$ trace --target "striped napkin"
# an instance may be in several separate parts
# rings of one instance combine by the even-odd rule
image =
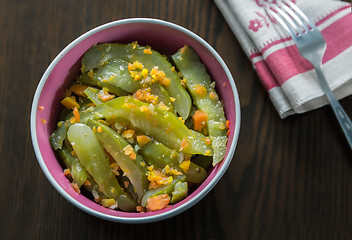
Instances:
[[[322,90],[312,65],[300,55],[291,37],[271,17],[267,15],[263,7],[266,4],[273,4],[281,0],[215,0],[216,3],[253,65],[263,85],[270,97],[281,118],[297,113],[303,113],[326,105],[328,102]],[[327,48],[323,60],[323,70],[330,87],[339,99],[352,94],[352,20],[351,5],[346,2],[334,0],[290,0],[295,4],[313,20],[324,37],[327,43]]]

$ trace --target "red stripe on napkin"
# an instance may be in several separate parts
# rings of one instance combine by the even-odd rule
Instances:
[[[266,63],[262,60],[255,63],[255,67],[267,91],[278,85],[281,85],[289,79],[296,75],[312,70],[313,66],[301,56],[296,46],[294,45],[277,50],[271,54],[265,59]],[[327,48],[322,62],[325,63],[338,55],[351,46],[352,40],[352,29],[351,25],[352,21],[352,14],[348,14],[330,25],[322,31],[322,33],[327,43]],[[273,45],[280,43],[280,41],[276,41]]]

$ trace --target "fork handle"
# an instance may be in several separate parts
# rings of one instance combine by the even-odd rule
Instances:
[[[329,87],[325,78],[324,73],[323,75],[321,64],[313,66],[315,69],[321,84],[322,88],[326,95],[332,108],[335,115],[343,131],[351,149],[352,149],[352,124],[350,119],[344,110],[336,97]]]

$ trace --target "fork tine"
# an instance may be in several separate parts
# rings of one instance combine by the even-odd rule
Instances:
[[[296,35],[296,34],[288,25],[281,16],[274,11],[270,8],[266,8],[266,11],[272,15],[283,28],[288,32],[289,32],[292,37]]]
[[[287,14],[282,10],[278,7],[274,5],[273,5],[269,8],[267,8],[271,14],[280,24],[282,26],[290,33],[292,37],[296,36],[298,34],[302,34],[302,33],[297,26],[292,20],[288,14]]]
[[[279,7],[283,9],[291,18],[291,19],[295,20],[296,23],[307,32],[308,30],[309,32],[309,28],[307,26],[298,15],[298,14],[293,11],[290,7],[287,7],[289,6],[284,3],[287,1],[283,1],[285,2],[279,4]]]
[[[317,29],[316,28],[315,24],[302,12],[294,3],[290,2],[292,1],[283,0],[283,2],[289,6],[299,17],[302,20],[307,24],[309,28],[313,29]]]

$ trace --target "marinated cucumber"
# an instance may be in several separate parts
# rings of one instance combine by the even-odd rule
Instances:
[[[124,61],[120,59],[112,59],[107,63],[82,74],[78,81],[85,83],[102,87],[107,87],[107,89],[111,85],[123,90],[124,91],[129,93],[133,93],[143,86],[140,81],[134,81],[130,74],[128,70],[128,62]]]
[[[184,182],[186,178],[184,177],[186,176],[177,176],[169,185],[165,185],[155,189],[148,190],[144,195],[141,202],[141,206],[145,207],[147,204],[148,199],[155,196],[163,194],[167,194],[171,195],[174,190],[175,186],[178,182]]]
[[[167,165],[168,165],[173,168],[179,168],[178,157],[179,156],[177,152],[168,148],[164,145],[156,141],[152,141],[141,147],[141,148],[139,152],[141,155],[149,165],[153,165],[156,168],[161,170]]]
[[[138,198],[140,201],[148,187],[148,182],[146,174],[147,170],[146,164],[141,156],[135,153],[132,146],[121,136],[115,131],[109,127],[104,124],[92,120],[88,120],[87,124],[92,128],[100,130],[95,132],[95,133],[99,141],[103,146],[104,148],[113,158],[132,183],[138,196]],[[130,147],[130,155],[126,154],[126,148]]]
[[[164,145],[155,141],[153,141],[148,143],[140,149],[140,153],[148,164],[151,165],[160,170],[164,169],[167,165],[171,168],[181,171],[183,171],[183,174],[186,175],[186,181],[193,183],[198,184],[203,182],[207,176],[205,169],[192,162],[189,163],[189,166],[185,172],[180,166],[179,159],[180,161],[180,155],[175,151],[168,148]]]
[[[63,161],[65,165],[70,171],[74,183],[75,183],[80,187],[84,184],[88,177],[88,174],[85,169],[81,164],[79,160],[76,156],[72,154],[72,150],[68,148],[65,144],[62,148],[58,150],[58,153],[60,157]]]
[[[78,157],[74,154],[71,145],[64,144],[62,148],[57,150],[60,157],[63,161],[65,165],[70,171],[73,181],[73,183],[76,183],[79,188],[83,185],[86,190],[92,193],[94,197],[99,197],[95,200],[107,199],[106,195],[99,190],[99,186],[98,185],[94,180],[87,172],[80,162],[79,161]]]
[[[164,71],[165,77],[170,79],[169,84],[165,84],[163,87],[168,91],[169,95],[175,99],[173,103],[174,106],[179,115],[184,119],[188,118],[192,104],[191,98],[185,88],[181,84],[181,80],[177,73],[174,69],[170,62],[165,59],[161,54],[147,47],[131,44],[114,44],[107,43],[103,44],[98,44],[92,47],[82,58],[82,68],[84,72],[88,72],[106,64],[112,59],[119,59],[131,63],[137,61],[143,64],[143,65],[150,73],[154,67],[157,67],[159,71]],[[150,54],[145,52],[150,50]]]
[[[74,115],[70,112],[71,113],[67,115],[65,120],[58,123],[58,127],[51,135],[49,139],[52,146],[54,150],[61,149],[63,145],[64,140],[66,139],[66,135],[69,128],[74,122],[70,121]],[[93,108],[85,108],[87,109],[82,108],[79,112],[80,118],[80,122],[84,123],[88,119],[99,119],[103,117],[97,113],[93,111]]]
[[[99,92],[100,90],[93,87],[88,87],[84,92],[89,100],[97,106],[103,103],[103,102],[99,97]]]
[[[173,114],[157,107],[150,107],[151,105],[142,102],[130,96],[116,98],[98,106],[95,108],[95,112],[107,119],[121,118],[127,120],[136,128],[172,149],[185,152],[186,153],[208,155],[212,155],[212,150],[210,146],[204,143],[204,141],[200,138],[206,138],[200,134],[194,134]]]
[[[186,86],[192,97],[195,104],[199,109],[207,114],[207,128],[212,144],[214,150],[213,161],[214,166],[224,158],[226,151],[227,136],[226,121],[222,104],[221,103],[215,90],[215,85],[211,82],[211,78],[208,74],[204,65],[200,60],[198,54],[190,47],[186,45],[173,55],[172,58],[177,67],[184,77]]]
[[[110,167],[109,160],[102,147],[99,143],[92,129],[88,126],[84,124],[80,123],[76,123],[71,125],[67,133],[67,137],[71,144],[81,163],[87,171],[94,179],[100,187],[103,193],[110,198],[115,199],[118,204],[119,208],[125,211],[135,211],[136,204],[124,191],[119,184],[115,176],[112,172]]]
[[[174,189],[172,193],[172,197],[170,203],[173,204],[174,204],[182,200],[187,196],[188,190],[188,186],[187,182],[182,182],[180,181],[176,183]]]

